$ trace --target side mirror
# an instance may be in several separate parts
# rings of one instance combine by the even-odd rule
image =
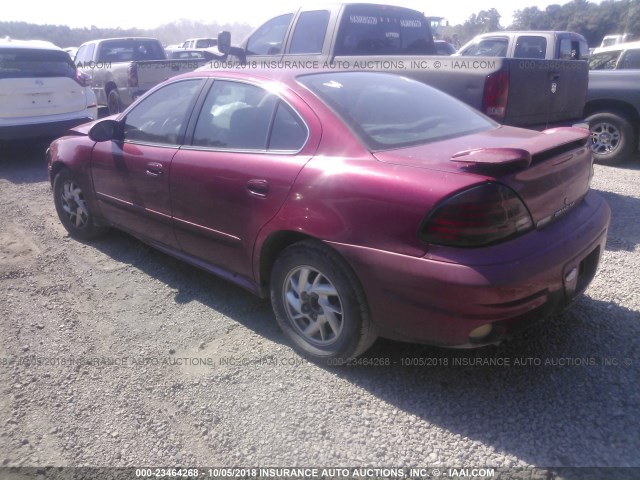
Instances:
[[[220,52],[226,55],[230,53],[231,47],[231,35],[229,31],[223,31],[218,34],[217,41],[217,47]]]
[[[116,120],[110,119],[106,119],[97,123],[92,126],[88,133],[89,138],[93,141],[98,142],[102,142],[112,140],[116,140],[119,136],[120,124]]]

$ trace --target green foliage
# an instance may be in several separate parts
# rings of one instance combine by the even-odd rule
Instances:
[[[252,28],[247,24],[227,24],[221,25],[216,23],[206,24],[200,22],[188,20],[179,20],[174,23],[163,25],[154,29],[146,30],[141,29],[101,28],[93,25],[89,28],[72,28],[60,25],[39,25],[22,22],[0,22],[0,38],[8,37],[24,40],[42,40],[49,41],[62,48],[74,46],[78,46],[87,41],[97,39],[130,36],[140,36],[158,38],[164,45],[180,43],[188,38],[209,37],[214,39],[221,30],[231,31],[234,42],[239,42]]]
[[[513,24],[507,27],[511,30],[564,30],[577,32],[585,36],[590,46],[596,47],[600,45],[603,37],[608,34],[629,33],[635,33],[640,39],[640,0],[604,0],[599,3],[591,2],[587,0],[573,0],[563,5],[549,5],[543,11],[535,6],[528,7],[518,10],[514,14]],[[499,22],[501,15],[493,8],[487,11],[481,11],[477,14],[472,14],[464,24],[460,25],[444,27],[442,31],[444,38],[459,47],[480,33],[498,31],[503,29]]]

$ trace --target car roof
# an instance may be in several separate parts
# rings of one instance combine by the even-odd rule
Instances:
[[[605,47],[598,47],[594,53],[600,53],[614,51],[620,51],[630,49],[636,49],[640,48],[640,41],[634,41],[632,42],[620,43]]]
[[[62,51],[63,50],[52,43],[47,41],[37,40],[19,40],[8,38],[2,38],[0,41],[0,48],[13,48],[36,49]]]

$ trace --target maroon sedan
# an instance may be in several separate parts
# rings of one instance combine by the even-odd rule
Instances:
[[[159,249],[238,284],[261,297],[270,296],[277,321],[298,352],[315,359],[351,358],[364,352],[378,336],[455,347],[468,347],[497,342],[548,314],[559,311],[585,290],[594,276],[605,242],[611,211],[602,198],[588,189],[593,173],[588,130],[567,128],[537,132],[499,125],[460,102],[428,86],[397,75],[369,72],[203,71],[177,77],[155,88],[122,114],[74,129],[73,134],[52,143],[47,156],[58,217],[72,236],[88,240],[112,226],[128,232]]]

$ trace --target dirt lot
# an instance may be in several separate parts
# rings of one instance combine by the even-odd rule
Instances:
[[[598,275],[589,290],[568,311],[503,346],[473,351],[452,351],[380,340],[364,359],[388,365],[328,369],[304,362],[284,343],[268,304],[233,286],[149,248],[129,236],[116,232],[90,245],[70,239],[55,215],[41,144],[6,148],[0,155],[0,462],[4,466],[343,466],[640,467],[638,418],[640,395],[640,160],[619,168],[597,167],[593,186],[610,202],[614,218]]]

